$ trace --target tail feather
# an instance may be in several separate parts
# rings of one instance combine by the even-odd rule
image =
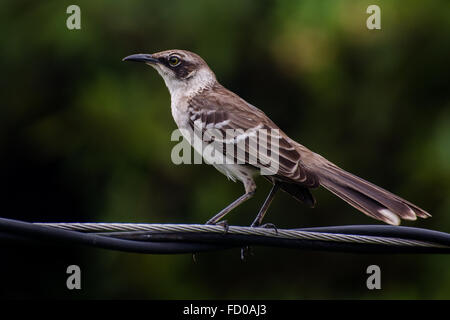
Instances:
[[[294,198],[299,201],[304,203],[308,206],[312,208],[314,207],[316,203],[315,199],[311,193],[308,188],[302,186],[297,184],[281,182],[278,182],[281,189],[282,190],[289,194]]]
[[[411,203],[388,191],[350,173],[349,173],[329,162],[327,162],[315,173],[319,176],[320,184],[331,192],[338,196],[351,205],[362,212],[371,217],[380,220],[389,224],[400,225],[400,219],[411,220],[415,220],[419,217],[424,218],[430,217],[430,214]]]

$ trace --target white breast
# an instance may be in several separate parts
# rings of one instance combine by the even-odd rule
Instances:
[[[199,92],[203,90],[207,87],[212,86],[216,80],[214,74],[208,69],[201,69],[196,71],[189,80],[181,80],[168,77],[163,77],[171,95],[171,107],[172,115],[176,123],[179,128],[185,128],[189,127],[188,110],[188,101]]]
[[[189,128],[189,119],[188,115],[189,115],[187,110],[188,106],[187,99],[183,99],[176,97],[172,97],[171,100],[171,111],[175,122],[180,129],[185,129]]]

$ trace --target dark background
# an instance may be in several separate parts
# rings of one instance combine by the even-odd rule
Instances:
[[[170,113],[170,96],[161,78],[149,66],[120,62],[125,55],[142,52],[149,53],[175,48],[191,50],[205,58],[221,83],[267,113],[291,137],[344,168],[402,196],[430,212],[433,218],[403,224],[450,232],[450,109],[449,88],[450,32],[450,1],[320,1],[310,0],[274,1],[170,1],[2,1],[0,13],[0,69],[2,73],[0,85],[0,216],[30,221],[202,223],[243,192],[242,186],[229,181],[209,165],[175,165],[170,161],[172,131],[176,128]],[[44,247],[0,243],[0,298],[148,298],[155,299],[262,298],[278,299],[327,298],[405,298],[450,299],[450,257],[443,255],[375,255],[310,252],[271,248],[255,248],[255,256],[242,263],[238,250],[200,254],[195,264],[190,255],[168,256],[131,254],[81,247]],[[265,218],[281,228],[377,223],[322,189],[314,191],[319,204],[313,211],[280,192]],[[257,196],[229,214],[230,224],[249,225],[271,186],[259,178]],[[70,292],[65,287],[67,265],[78,264],[82,271],[82,291]],[[366,290],[366,268],[375,263],[382,269],[382,291]],[[81,30],[66,29],[66,7],[73,3],[81,6]],[[366,29],[366,9],[371,4],[381,5],[381,30]]]

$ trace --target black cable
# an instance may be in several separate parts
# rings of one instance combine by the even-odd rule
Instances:
[[[384,225],[350,225],[348,226],[339,226],[319,227],[296,229],[296,230],[320,232],[335,233],[345,234],[364,235],[388,237],[393,237],[414,240],[425,241],[442,244],[443,245],[450,246],[450,234],[443,232],[421,228],[400,226]]]
[[[317,240],[290,239],[251,235],[229,234],[205,233],[166,233],[150,234],[144,231],[133,232],[101,233],[106,236],[111,236],[140,241],[171,241],[167,239],[173,239],[173,241],[179,241],[220,244],[232,247],[255,246],[267,246],[308,250],[316,250],[340,252],[371,253],[450,253],[450,248],[421,247],[403,246],[396,246],[384,244],[354,243],[337,242]]]
[[[0,218],[0,240],[19,241],[41,240],[47,243],[58,244],[80,244],[122,251],[146,253],[190,253],[254,245],[281,247],[301,249],[367,253],[450,253],[450,246],[446,248],[410,246],[395,246],[384,244],[350,243],[316,240],[309,240],[291,239],[254,235],[185,232],[173,233],[151,233],[147,231],[129,232],[109,232],[93,234],[59,229],[11,219]],[[295,229],[304,231],[390,237],[423,241],[444,245],[450,245],[450,234],[431,230],[407,227],[368,225],[360,226],[343,226]]]
[[[172,254],[181,253],[197,252],[222,249],[227,247],[212,244],[196,243],[182,243],[160,242],[142,242],[108,237],[95,234],[88,234],[80,232],[60,229],[49,227],[36,225],[32,223],[14,220],[10,219],[0,218],[0,239],[16,240],[23,241],[36,239],[58,245],[62,242],[68,244],[80,244],[103,248],[129,252],[146,253],[154,253],[159,254],[168,253]]]

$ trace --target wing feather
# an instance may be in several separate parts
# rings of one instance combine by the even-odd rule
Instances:
[[[318,187],[318,177],[306,168],[302,163],[300,154],[297,149],[286,135],[260,110],[246,102],[238,96],[222,87],[211,90],[207,90],[194,96],[188,103],[188,109],[191,129],[202,133],[202,139],[207,142],[214,141],[217,145],[222,144],[221,149],[224,154],[231,147],[226,144],[233,144],[234,153],[232,160],[236,163],[244,163],[260,169],[269,167],[271,165],[279,169],[275,172],[275,177],[280,180],[299,183],[308,187]],[[205,135],[208,129],[215,129],[218,134],[213,137]],[[224,138],[218,140],[217,135]],[[278,149],[273,144],[278,143]]]

